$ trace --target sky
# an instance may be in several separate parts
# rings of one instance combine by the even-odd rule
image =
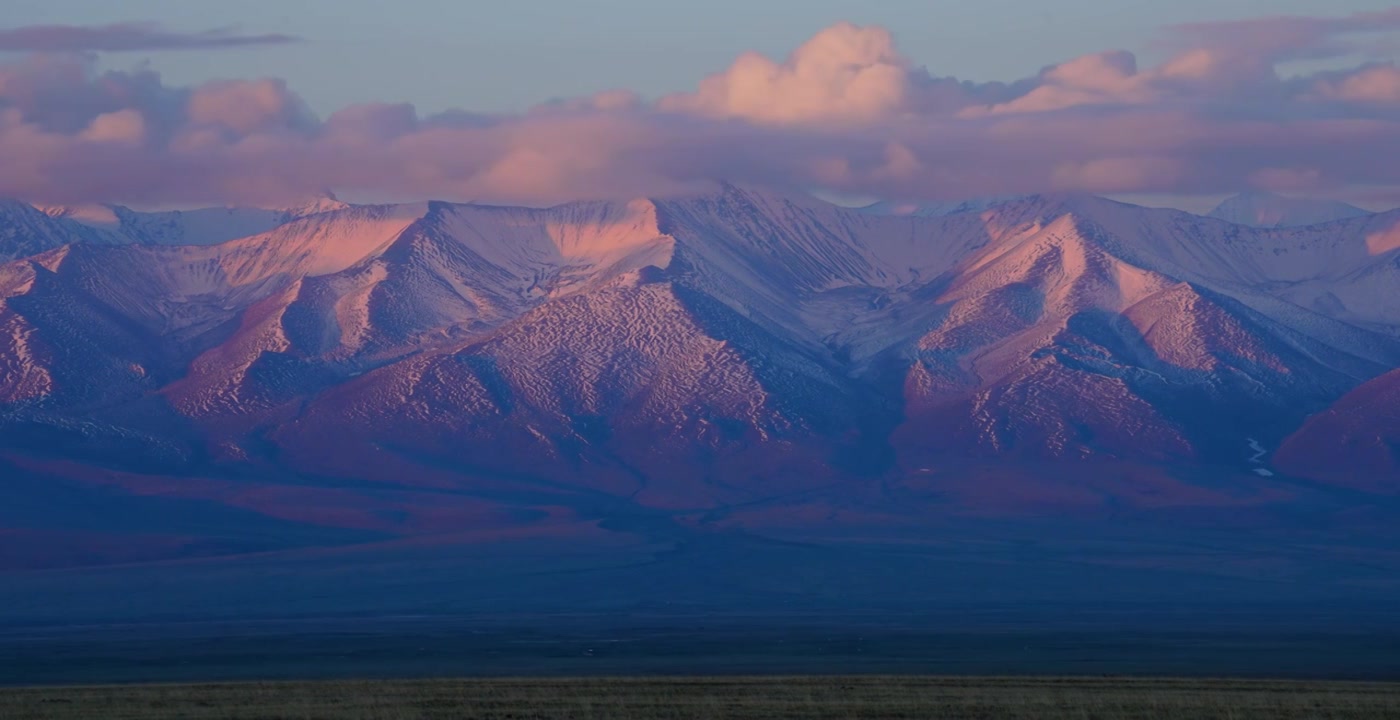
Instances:
[[[426,113],[464,107],[482,111],[519,111],[546,100],[626,87],[649,97],[684,90],[749,49],[780,58],[820,30],[842,20],[891,28],[904,54],[933,73],[982,82],[1022,78],[1048,65],[1090,52],[1126,48],[1150,59],[1156,33],[1168,24],[1289,14],[1340,15],[1395,6],[1394,0],[1093,0],[707,0],[698,3],[661,0],[514,0],[507,2],[440,0],[242,0],[233,3],[190,0],[7,0],[3,25],[91,25],[152,20],[188,33],[227,26],[258,33],[284,33],[305,39],[303,43],[215,53],[125,53],[106,62],[120,68],[146,60],[172,83],[189,84],[216,78],[282,77],[320,113],[361,102],[410,102]]]
[[[1169,197],[1211,196],[1251,188],[1342,198],[1367,205],[1397,200],[1400,171],[1385,153],[1400,151],[1400,4],[1393,0],[1180,0],[1169,2],[1078,0],[713,0],[688,4],[637,0],[475,2],[334,0],[123,0],[8,0],[0,28],[0,195],[52,203],[113,202],[147,205],[284,201],[329,189],[358,198],[483,200],[540,204],[570,199],[682,192],[720,180],[900,200],[956,199],[975,195],[1054,191]]]

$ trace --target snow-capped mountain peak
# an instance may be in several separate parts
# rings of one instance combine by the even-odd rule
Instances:
[[[341,201],[331,191],[325,191],[304,201],[290,204],[284,207],[272,208],[282,213],[285,219],[289,220],[310,215],[347,209],[352,205]]]
[[[1318,199],[1289,197],[1269,192],[1251,191],[1228,198],[1210,212],[1207,216],[1237,224],[1265,228],[1300,227],[1365,216],[1371,213],[1360,208],[1338,201]]]
[[[410,455],[494,466],[563,483],[620,483],[636,493],[639,475],[677,491],[677,465],[699,477],[722,477],[740,458],[817,457],[834,450],[888,459],[861,472],[891,472],[965,456],[1226,464],[1247,439],[1276,444],[1314,410],[1400,363],[1400,318],[1392,298],[1400,279],[1393,212],[1298,228],[1259,228],[1073,193],[1023,196],[944,214],[885,214],[800,195],[731,186],[687,196],[534,208],[445,203],[345,205],[328,197],[301,212],[216,209],[162,215],[109,207],[124,232],[145,231],[140,242],[96,226],[97,215],[0,205],[15,262],[0,266],[0,363],[24,381],[0,386],[0,403],[80,416],[91,407],[117,408],[138,419],[152,397],[223,447],[303,459],[309,473],[359,472],[338,466],[342,446],[401,448]],[[217,243],[172,245],[152,238],[229,235],[256,228],[256,219],[268,228]],[[632,468],[616,477],[598,468]]]

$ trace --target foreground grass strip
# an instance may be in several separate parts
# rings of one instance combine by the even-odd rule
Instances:
[[[977,718],[1107,720],[1148,720],[1186,718],[1233,720],[1375,720],[1400,718],[1400,684],[1202,680],[1019,678],[821,677],[764,677],[758,678],[536,679],[408,681],[355,681],[31,688],[0,690],[0,717],[9,720],[158,720],[172,718],[199,720],[425,720],[433,719],[549,720],[676,720],[693,718],[814,719],[885,718]]]

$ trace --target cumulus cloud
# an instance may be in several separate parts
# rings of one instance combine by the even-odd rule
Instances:
[[[891,32],[881,27],[862,27],[842,22],[818,33],[780,63],[752,51],[739,57],[727,71],[705,79],[696,93],[674,95],[660,101],[661,109],[770,123],[787,123],[809,121],[871,121],[897,112],[905,108],[914,78],[908,61],[897,52]]]
[[[0,51],[64,53],[75,52],[113,52],[208,49],[260,45],[284,44],[298,42],[299,38],[282,34],[241,34],[228,27],[193,33],[184,33],[166,30],[154,23],[122,23],[99,26],[44,25],[0,29]]]
[[[54,203],[107,201],[135,204],[278,203],[329,189],[352,197],[394,200],[426,197],[531,203],[686,192],[721,181],[919,200],[1044,191],[1207,194],[1259,187],[1368,192],[1400,184],[1400,72],[1388,62],[1282,78],[1278,63],[1337,51],[1366,28],[1400,25],[1400,12],[1337,19],[1287,18],[1171,29],[1177,50],[1160,64],[1144,68],[1128,51],[1106,51],[1068,60],[1011,83],[971,83],[932,75],[899,52],[890,31],[844,23],[825,29],[781,61],[749,53],[689,91],[650,101],[624,90],[549,102],[518,115],[484,114],[461,110],[425,116],[406,104],[356,104],[318,119],[287,84],[275,79],[232,80],[177,88],[148,70],[100,72],[84,57],[42,55],[0,66],[0,195]]]
[[[104,113],[94,118],[80,136],[84,140],[101,143],[120,143],[139,144],[145,140],[145,117],[138,111],[128,108],[108,113]]]
[[[243,137],[281,129],[294,130],[301,126],[309,128],[314,124],[314,120],[299,98],[290,92],[281,80],[262,79],[253,81],[217,81],[198,87],[190,93],[186,102],[186,117],[193,126],[224,129],[234,137]]]
[[[739,57],[727,70],[704,79],[696,91],[665,96],[656,105],[662,111],[741,120],[767,125],[860,125],[902,116],[954,111],[982,100],[1006,96],[1011,92],[1002,84],[975,85],[933,76],[898,52],[893,35],[885,28],[842,22],[820,31],[780,63],[752,51]]]

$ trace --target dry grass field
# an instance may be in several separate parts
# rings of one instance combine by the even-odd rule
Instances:
[[[1214,680],[1019,678],[828,677],[807,677],[359,681],[25,688],[0,690],[0,717],[9,720],[380,720],[477,719],[664,720],[732,718],[758,719],[945,718],[1036,720],[1293,720],[1376,720],[1400,718],[1400,684]]]

